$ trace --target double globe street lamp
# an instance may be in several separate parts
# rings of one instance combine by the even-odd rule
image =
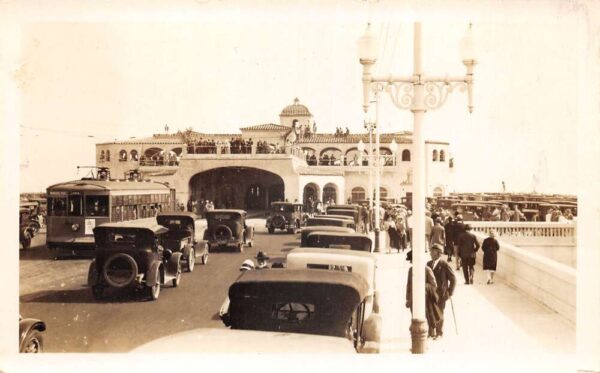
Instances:
[[[412,319],[411,324],[412,354],[424,354],[427,331],[425,324],[425,267],[426,263],[425,228],[425,202],[426,198],[425,169],[426,156],[422,125],[425,112],[439,108],[444,104],[448,96],[455,88],[468,91],[468,111],[473,112],[473,72],[476,61],[471,24],[460,44],[460,50],[462,61],[466,68],[465,76],[451,77],[425,76],[422,69],[421,42],[421,23],[414,23],[413,76],[376,76],[371,72],[378,55],[378,46],[376,38],[372,35],[369,23],[364,35],[358,40],[359,60],[363,67],[362,81],[363,85],[363,111],[367,113],[372,93],[377,103],[377,119],[379,119],[379,97],[382,92],[387,92],[396,106],[404,110],[410,110],[413,114],[413,150],[415,155],[412,159],[413,181],[413,208],[414,216],[412,242],[413,269],[412,274]],[[379,155],[379,144],[377,144],[377,158]]]

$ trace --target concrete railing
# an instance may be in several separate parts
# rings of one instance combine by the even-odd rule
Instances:
[[[576,272],[574,268],[508,243],[499,238],[500,248],[498,252],[498,260],[496,276],[505,282],[521,291],[530,297],[539,301],[558,313],[571,322],[575,324],[576,312]],[[474,232],[481,243],[488,235],[481,232]],[[477,261],[480,265],[483,255],[478,252]]]
[[[574,245],[576,242],[576,222],[565,223],[547,222],[513,222],[471,221],[467,223],[470,224],[474,232],[482,233],[487,235],[493,228],[497,233],[497,237],[519,246],[526,245],[544,246],[561,245]]]

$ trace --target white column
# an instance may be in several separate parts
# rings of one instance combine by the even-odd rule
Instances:
[[[375,206],[376,215],[375,216],[375,227],[379,232],[381,228],[380,223],[380,182],[380,165],[381,161],[380,156],[380,136],[379,132],[380,122],[380,92],[378,88],[375,93],[376,107],[376,145],[374,157],[375,161],[375,201],[376,201]]]
[[[414,156],[412,161],[414,181],[413,186],[413,199],[412,203],[413,211],[413,240],[412,255],[413,261],[412,282],[413,290],[412,294],[413,314],[413,321],[411,326],[413,341],[413,353],[423,353],[425,349],[425,341],[420,339],[423,333],[425,318],[425,267],[426,263],[425,252],[425,178],[424,169],[425,163],[424,138],[422,130],[423,117],[425,112],[424,101],[424,85],[419,81],[414,86],[414,100],[413,107],[414,123],[413,138]],[[414,75],[420,78],[422,74],[421,59],[421,23],[415,23],[414,28]]]

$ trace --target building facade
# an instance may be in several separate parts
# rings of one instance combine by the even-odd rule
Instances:
[[[319,200],[341,203],[366,199],[369,189],[375,185],[375,171],[381,169],[381,198],[398,201],[412,193],[412,166],[413,150],[410,132],[380,133],[380,160],[378,166],[375,154],[375,136],[368,133],[353,134],[343,131],[336,133],[319,133],[309,109],[297,100],[282,110],[279,123],[269,123],[243,127],[238,134],[216,134],[200,133],[189,129],[183,132],[158,134],[145,138],[96,144],[96,166],[109,168],[112,178],[126,177],[135,170],[142,178],[165,182],[176,189],[179,202],[185,203],[190,199],[206,199],[214,201],[216,207],[239,208],[250,210],[265,210],[271,202],[279,200],[298,201]],[[447,195],[451,184],[453,165],[449,155],[449,142],[426,141],[427,162],[426,171],[428,195]]]

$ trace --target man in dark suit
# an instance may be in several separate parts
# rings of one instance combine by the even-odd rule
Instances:
[[[454,272],[450,266],[442,257],[443,249],[444,251],[443,245],[435,243],[430,249],[430,253],[432,260],[426,264],[433,270],[437,285],[438,305],[441,311],[441,317],[435,328],[435,338],[439,338],[443,336],[443,329],[444,319],[443,315],[447,299],[453,294],[456,284],[456,279]]]
[[[479,249],[480,245],[475,236],[471,231],[471,226],[468,224],[465,225],[465,231],[458,238],[458,252],[461,259],[465,281],[465,284],[473,284],[473,278],[476,253]]]

